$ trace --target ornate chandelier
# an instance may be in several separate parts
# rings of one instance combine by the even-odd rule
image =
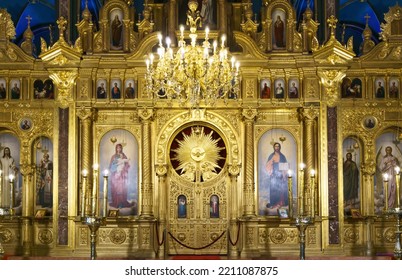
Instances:
[[[164,47],[162,43],[162,35],[159,35],[159,46],[157,51],[159,58],[155,64],[155,56],[151,53],[146,61],[147,68],[146,79],[146,89],[149,95],[158,98],[164,98],[170,100],[176,99],[182,104],[189,102],[190,106],[197,106],[204,102],[209,105],[214,105],[218,99],[237,99],[240,91],[238,74],[240,65],[233,56],[229,59],[228,49],[225,46],[225,36],[221,36],[221,43],[219,47],[216,39],[212,45],[209,41],[209,30],[207,26],[205,29],[205,38],[201,45],[197,45],[197,25],[201,26],[201,17],[198,10],[197,12],[198,2],[194,0],[190,0],[188,6],[190,10],[187,13],[187,23],[190,27],[190,32],[189,37],[191,41],[188,45],[184,39],[184,27],[180,26],[180,39],[178,43],[178,48],[174,50],[171,46],[171,41],[169,37],[166,38],[166,46]]]

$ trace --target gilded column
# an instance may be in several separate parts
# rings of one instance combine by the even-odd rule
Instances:
[[[219,29],[222,34],[227,34],[227,14],[226,1],[224,0],[219,0],[218,13],[219,11]]]
[[[32,248],[33,242],[32,237],[33,233],[33,229],[31,220],[29,217],[34,217],[34,205],[35,189],[32,178],[34,171],[33,166],[24,160],[26,162],[20,165],[20,171],[22,176],[23,184],[22,216],[22,238],[23,256],[30,256]]]
[[[152,149],[151,142],[152,144],[151,125],[153,115],[153,111],[146,108],[139,110],[139,115],[141,119],[142,125],[142,172],[141,195],[142,199],[141,206],[141,217],[153,217],[153,196],[152,173],[152,159],[151,157],[152,153]]]
[[[158,247],[158,258],[165,259],[165,252],[167,252],[167,242],[166,235],[167,218],[167,214],[169,210],[167,207],[168,203],[168,199],[167,188],[166,182],[167,168],[166,164],[158,164],[155,169],[158,177],[158,186],[159,202],[157,206],[158,208],[157,210],[159,219],[156,221],[157,225],[155,232],[156,238],[152,239],[155,240],[159,243],[153,248]]]
[[[93,135],[93,121],[96,112],[91,108],[87,108],[83,107],[77,110],[77,115],[80,120],[81,124],[81,132],[82,134],[80,146],[81,146],[81,171],[85,169],[85,170],[89,171],[92,169],[93,157],[93,147],[92,143]],[[90,204],[91,191],[91,187],[89,186],[86,190],[86,196],[85,194],[86,199],[85,204],[80,206],[81,207],[81,211],[85,210],[85,206]],[[89,185],[91,184],[92,180],[91,176],[92,172],[89,172],[88,175],[89,176],[87,181]],[[88,215],[91,213],[87,212],[84,214]],[[90,210],[88,206],[86,210]],[[82,186],[82,181],[80,185]],[[81,176],[78,177],[81,178]]]
[[[234,259],[238,259],[238,254],[239,250],[237,250],[237,245],[239,241],[238,239],[240,236],[240,223],[237,221],[239,205],[238,204],[238,191],[237,187],[238,183],[237,181],[240,171],[240,165],[235,164],[231,164],[229,167],[229,173],[231,181],[231,188],[229,192],[231,196],[228,198],[232,201],[228,204],[231,205],[229,212],[229,222],[228,237],[229,241],[228,252],[229,257]]]
[[[304,177],[305,177],[303,181],[305,185],[303,188],[307,193],[304,193],[305,201],[309,205],[304,205],[304,209],[307,209],[309,214],[313,216],[315,214],[310,212],[312,204],[315,203],[317,204],[315,208],[318,210],[318,203],[316,203],[315,198],[310,197],[313,192],[311,184],[310,175],[312,170],[316,170],[316,156],[318,152],[316,149],[317,145],[317,139],[315,138],[317,125],[317,118],[319,114],[319,110],[315,108],[311,107],[309,108],[304,108],[300,110],[300,114],[303,122],[303,160],[305,165],[307,169],[304,173]],[[315,196],[320,196],[316,192]]]
[[[254,121],[257,114],[257,110],[253,109],[244,109],[243,112],[245,127],[245,139],[244,143],[245,159],[244,167],[245,173],[244,177],[243,194],[243,216],[255,216],[255,194],[254,171]]]
[[[375,220],[374,207],[374,197],[373,193],[374,189],[374,177],[376,169],[376,165],[375,161],[371,157],[371,149],[372,145],[368,144],[367,146],[369,158],[363,163],[361,168],[363,176],[363,187],[364,185],[362,196],[368,198],[363,201],[362,210],[362,214],[365,218],[366,226],[366,234],[365,238],[366,246],[366,255],[371,257],[374,253],[374,244],[372,234],[372,226]]]
[[[171,0],[169,3],[169,7],[168,30],[168,34],[172,41],[173,46],[174,45],[178,45],[176,43],[176,36],[175,32],[176,28],[176,19],[177,1],[175,0]],[[184,13],[187,11],[181,11]],[[189,8],[187,7],[186,7],[187,9]]]
[[[73,97],[73,91],[76,78],[78,74],[76,69],[64,70],[48,69],[49,73],[49,77],[53,80],[54,85],[58,88],[58,93],[56,102],[58,107],[58,136],[58,167],[57,196],[58,200],[57,203],[58,211],[57,209],[58,245],[68,245],[69,239],[68,220],[61,218],[61,217],[69,215],[69,193],[71,190],[69,183],[70,174],[69,163],[70,156],[69,151],[70,142],[69,144],[70,126],[70,111],[69,107],[73,106],[74,102]],[[58,44],[64,45],[66,44],[62,36],[63,26],[66,22],[62,17],[57,21],[61,32]]]

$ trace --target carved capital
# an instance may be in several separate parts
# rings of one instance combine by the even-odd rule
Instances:
[[[87,108],[83,106],[81,108],[77,110],[77,115],[82,121],[85,120],[89,119],[93,120],[94,119],[96,114],[96,110],[92,108]]]
[[[242,113],[242,114],[246,120],[253,121],[257,115],[257,111],[256,109],[248,108],[249,109],[244,109]]]
[[[240,167],[242,167],[238,164],[230,164],[228,168],[229,174],[234,177],[237,177],[238,176],[240,172]]]
[[[300,116],[302,120],[313,121],[319,116],[319,109],[313,107],[309,107],[307,108],[301,108],[299,111]]]
[[[161,177],[166,176],[167,172],[167,168],[166,164],[159,164],[155,166],[155,169],[158,176]]]
[[[144,121],[146,120],[150,120],[152,118],[154,113],[152,109],[146,108],[142,109],[141,108],[138,112],[140,118]]]
[[[368,161],[361,165],[361,169],[363,174],[366,175],[371,176],[375,174],[376,168],[376,163],[372,160],[368,160]]]
[[[77,72],[75,71],[54,71],[56,72],[52,72],[49,76],[53,81],[56,86],[57,84],[58,92],[57,100],[60,105],[61,108],[67,108],[72,101],[73,101],[72,94],[72,90],[77,76]]]
[[[33,175],[34,170],[35,166],[27,163],[25,163],[20,165],[20,172],[22,176],[29,176]]]
[[[336,102],[338,99],[338,93],[337,89],[339,84],[346,75],[345,71],[344,70],[334,69],[328,70],[324,70],[320,69],[317,73],[320,78],[321,82],[325,89],[326,98],[329,106],[334,106]]]

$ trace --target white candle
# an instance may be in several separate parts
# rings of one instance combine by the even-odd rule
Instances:
[[[289,217],[293,217],[293,203],[292,186],[292,171],[290,170],[288,170],[288,191],[289,209]]]
[[[311,215],[312,216],[314,217],[315,215],[315,171],[314,169],[310,171],[311,183]]]
[[[302,163],[300,165],[300,185],[299,194],[300,198],[299,205],[299,215],[303,215],[304,213],[304,171],[305,165],[306,164]]]
[[[9,175],[10,187],[10,212],[11,210],[14,206],[14,175],[12,174]]]
[[[2,170],[0,170],[0,207],[4,206],[3,205],[2,196],[2,188],[3,190],[2,181],[3,177]]]
[[[103,211],[102,216],[105,217],[107,216],[107,212],[108,198],[108,170],[106,170],[105,169],[103,179],[104,177],[103,184]]]
[[[87,183],[87,178],[88,172],[85,168],[82,172],[82,185],[81,202],[81,217],[84,217],[86,214],[87,207],[85,206],[87,205],[86,201]]]
[[[385,210],[388,210],[388,182],[389,176],[386,172],[384,175],[383,173],[384,188],[384,192],[385,206]]]
[[[400,167],[398,166],[395,167],[396,175],[396,190],[397,202],[396,207],[400,208]]]
[[[163,47],[162,46],[162,34],[158,34],[159,44],[159,46]]]
[[[93,169],[93,177],[92,196],[92,216],[96,216],[97,214],[97,204],[98,199],[97,195],[98,191],[98,168],[99,168],[98,164],[94,164]]]

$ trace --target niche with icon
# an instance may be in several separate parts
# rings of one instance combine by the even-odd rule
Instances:
[[[51,216],[53,204],[53,184],[54,180],[53,173],[53,144],[49,138],[45,137],[39,137],[35,142],[36,171],[35,177],[36,193],[36,208],[46,209],[46,214]]]
[[[99,150],[99,163],[100,171],[108,170],[108,210],[119,210],[119,216],[138,215],[138,143],[133,134],[126,130],[122,129],[113,129],[104,134],[100,141]],[[99,186],[103,185],[103,177],[99,175]],[[103,188],[100,187],[99,192],[100,197],[103,197]]]
[[[1,186],[0,205],[1,208],[13,208],[14,214],[19,215],[22,213],[22,175],[21,177],[19,162],[20,164],[20,143],[18,139],[13,134],[9,133],[0,133],[0,157],[1,167],[0,182]]]
[[[361,152],[360,145],[357,139],[351,137],[347,137],[343,142],[343,186],[344,208],[344,213],[346,217],[352,215],[352,209],[360,209],[361,205],[361,195],[360,191],[361,179]]]
[[[278,208],[283,207],[289,209],[288,186],[288,171],[290,170],[294,173],[297,168],[297,151],[296,142],[292,134],[287,130],[278,128],[274,128],[265,132],[258,141],[258,209],[259,215],[268,216],[278,216]],[[292,198],[293,196],[292,206],[297,198],[297,175],[292,181]]]
[[[392,128],[379,136],[375,141],[376,149],[376,172],[374,178],[374,198],[375,214],[381,214],[385,206],[385,200],[388,200],[388,208],[393,208],[397,207],[397,186],[396,167],[401,167],[402,159],[402,141],[398,136],[400,129],[398,128]],[[384,175],[387,176],[387,184],[384,184]]]

